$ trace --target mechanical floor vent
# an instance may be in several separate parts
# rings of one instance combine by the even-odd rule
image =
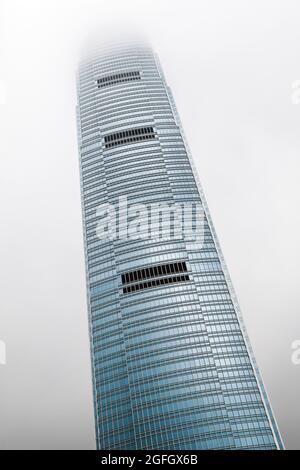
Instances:
[[[107,86],[111,86],[117,84],[126,82],[139,80],[141,79],[141,75],[139,71],[131,71],[129,72],[124,72],[102,77],[97,80],[97,84],[98,88],[102,88]]]
[[[107,135],[104,138],[105,143],[105,147],[108,149],[113,147],[122,145],[139,141],[142,141],[150,139],[155,139],[155,133],[153,127],[143,127],[141,128],[136,128]]]
[[[128,293],[158,286],[176,283],[189,281],[191,277],[187,274],[187,269],[186,262],[178,262],[154,266],[125,273],[121,276],[123,288],[123,293]]]

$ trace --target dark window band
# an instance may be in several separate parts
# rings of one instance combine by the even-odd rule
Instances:
[[[184,282],[190,279],[188,274],[182,274],[187,272],[187,266],[185,261],[177,262],[154,266],[124,273],[121,276],[123,288],[123,293],[128,293],[147,288],[178,282]],[[139,282],[141,281],[148,281],[146,282]]]
[[[155,133],[153,127],[144,127],[138,128],[130,129],[107,135],[104,138],[106,148],[110,148],[121,145],[138,141],[141,141],[149,139],[155,139]]]
[[[164,285],[181,282],[185,282],[189,280],[189,275],[180,275],[182,276],[166,277],[165,277],[137,284],[133,284],[123,287],[123,293],[128,293],[153,287],[158,287],[162,285]]]
[[[141,75],[139,71],[132,71],[130,72],[125,72],[102,77],[97,80],[97,84],[98,88],[102,88],[108,86],[131,81],[139,80],[141,79]]]
[[[186,273],[187,269],[186,262],[184,261],[182,262],[177,262],[160,265],[154,266],[125,273],[121,275],[123,285],[129,283],[133,282],[152,278],[165,275],[181,273]]]

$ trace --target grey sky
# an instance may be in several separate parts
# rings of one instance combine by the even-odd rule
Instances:
[[[239,300],[248,330],[284,440],[288,448],[300,448],[300,367],[291,363],[291,342],[300,338],[299,250],[298,241],[300,237],[299,193],[300,105],[292,104],[292,83],[300,79],[300,3],[289,0],[164,1],[158,0],[55,0],[2,0],[0,8],[0,113],[1,127],[0,216],[1,220],[0,267],[0,339],[7,343],[7,366],[0,365],[0,448],[94,448],[94,436],[86,307],[75,109],[76,102],[75,69],[85,44],[95,38],[113,33],[122,40],[123,31],[132,30],[145,34],[159,55],[168,82],[172,89]]]

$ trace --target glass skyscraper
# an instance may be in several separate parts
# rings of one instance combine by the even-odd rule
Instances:
[[[129,43],[100,50],[81,62],[78,75],[78,105],[77,112],[89,320],[97,448],[102,449],[154,449],[161,450],[242,449],[283,449],[283,444],[251,350],[231,283],[184,135],[172,95],[156,56],[147,45]],[[140,236],[127,236],[131,221],[130,210],[120,208],[120,202],[140,208],[140,222],[152,217],[142,207],[158,204],[173,206],[195,205],[202,208],[202,241],[193,243],[171,230],[169,237],[153,234],[140,226]],[[111,223],[104,236],[99,236],[99,222],[104,220],[104,207],[116,208],[107,218]],[[178,215],[175,210],[172,219],[174,228]]]

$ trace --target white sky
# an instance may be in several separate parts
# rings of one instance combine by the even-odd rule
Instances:
[[[86,307],[75,110],[76,100],[75,76],[76,64],[86,43],[99,36],[105,38],[112,33],[121,40],[126,30],[145,34],[157,52],[174,95],[240,302],[251,340],[286,444],[291,448],[300,448],[300,367],[291,363],[291,342],[300,338],[299,249],[300,105],[292,104],[292,83],[300,79],[300,3],[295,0],[219,0],[150,0],[25,0],[1,0],[0,5],[0,117],[1,123],[0,220],[0,339],[7,343],[7,366],[0,366],[0,448],[94,448],[94,436]]]

